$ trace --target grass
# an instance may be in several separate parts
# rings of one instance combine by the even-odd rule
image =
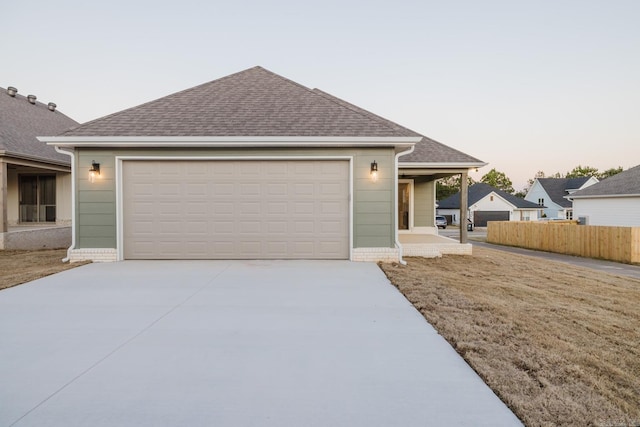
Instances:
[[[0,251],[0,290],[11,287],[82,265],[87,263],[62,263],[62,259],[66,257],[66,249],[50,249],[46,250],[30,251],[6,250]]]
[[[603,426],[640,425],[640,280],[617,276],[531,257],[482,248],[474,248],[474,256],[448,256],[434,259],[408,258],[408,266],[380,264],[388,277],[450,344],[454,347],[519,418],[528,426],[585,425]]]

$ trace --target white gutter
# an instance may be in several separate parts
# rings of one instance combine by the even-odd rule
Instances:
[[[604,198],[619,198],[636,197],[640,197],[640,194],[628,193],[630,194],[603,194],[581,195],[576,196],[570,195],[562,197],[572,201],[575,199],[581,199]]]
[[[54,149],[59,153],[64,154],[70,156],[71,166],[71,203],[72,225],[71,227],[72,231],[72,239],[71,246],[67,250],[67,257],[61,260],[63,262],[70,262],[70,257],[71,251],[75,248],[76,242],[76,222],[75,185],[75,174],[74,159],[74,155],[73,150],[69,151],[61,148],[55,145]]]
[[[395,223],[395,244],[398,251],[398,260],[401,265],[407,265],[406,261],[402,260],[403,252],[402,246],[399,241],[399,228],[398,205],[398,198],[397,194],[398,188],[398,177],[399,169],[398,171],[399,159],[400,156],[407,155],[413,152],[415,148],[415,144],[408,149],[404,151],[399,152],[395,155],[394,170],[394,184],[395,192],[392,192],[395,194],[394,201]]]
[[[409,169],[462,169],[479,168],[488,165],[488,163],[482,162],[449,162],[451,163],[443,162],[436,162],[432,163],[428,162],[401,162],[398,167]]]
[[[150,147],[174,146],[185,147],[244,147],[248,146],[261,147],[268,147],[305,146],[309,147],[340,146],[393,146],[412,145],[419,142],[421,138],[413,137],[316,137],[270,136],[266,137],[252,136],[200,136],[196,137],[180,136],[163,137],[143,136],[107,136],[103,137],[89,136],[71,136],[65,137],[61,136],[37,137],[40,142],[45,142],[49,145],[71,147]]]

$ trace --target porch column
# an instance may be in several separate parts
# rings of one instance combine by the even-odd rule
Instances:
[[[8,189],[7,184],[7,164],[4,159],[0,158],[0,232],[8,232],[7,211],[7,193]]]
[[[467,228],[468,198],[468,172],[462,172],[461,175],[461,179],[460,218],[460,243],[465,245],[468,241]]]

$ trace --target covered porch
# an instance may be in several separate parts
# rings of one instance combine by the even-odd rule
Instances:
[[[436,183],[438,179],[460,174],[461,193],[466,195],[468,187],[468,177],[469,167],[465,165],[442,165],[435,167],[431,164],[413,163],[404,163],[400,162],[398,172],[398,239],[401,246],[403,256],[438,257],[447,254],[472,255],[472,246],[468,241],[467,227],[460,228],[460,239],[454,239],[439,235],[439,230],[435,223],[436,211]],[[464,223],[468,222],[466,216],[468,202],[467,197],[463,197],[461,201],[463,207],[464,217],[459,218]]]
[[[47,163],[36,160],[0,154],[0,250],[28,250],[69,247],[71,240],[71,174],[69,165]]]

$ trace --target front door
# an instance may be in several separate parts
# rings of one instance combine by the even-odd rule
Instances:
[[[411,188],[409,182],[400,182],[398,185],[398,222],[399,230],[409,230],[410,226],[410,200]]]

